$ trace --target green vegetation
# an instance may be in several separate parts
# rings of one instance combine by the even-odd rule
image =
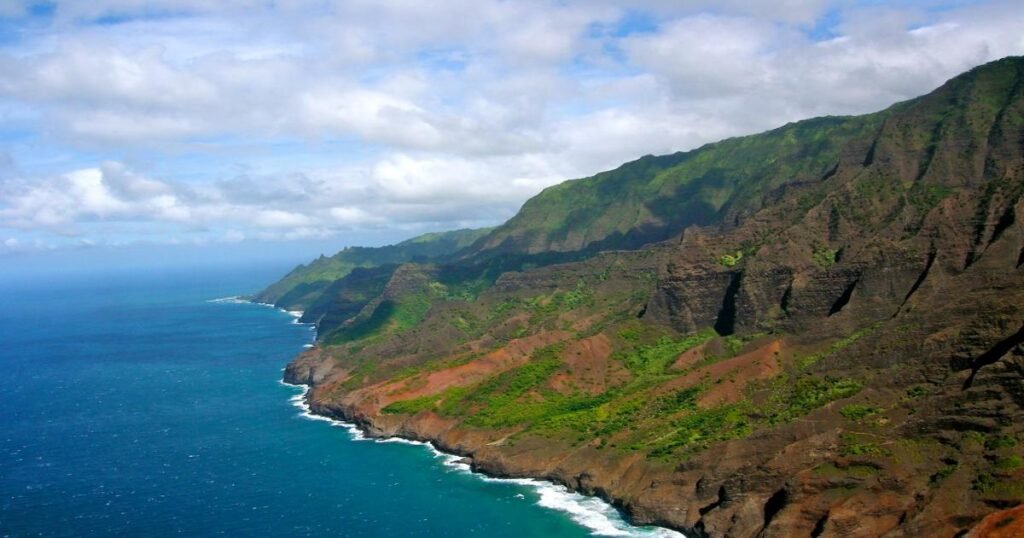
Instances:
[[[828,269],[835,265],[837,258],[837,251],[828,247],[827,245],[819,244],[815,244],[812,250],[812,261],[819,267],[823,269]]]
[[[1014,455],[1000,458],[994,463],[994,468],[1001,471],[1012,471],[1021,467],[1024,463],[1020,456]]]
[[[474,386],[451,388],[439,395],[432,395],[396,402],[383,409],[386,414],[414,413],[429,409],[435,410],[444,415],[468,417],[467,424],[488,427],[501,427],[538,420],[565,407],[571,408],[571,402],[540,400],[522,401],[522,397],[533,391],[542,391],[553,397],[551,391],[541,386],[562,366],[560,354],[564,346],[554,345],[536,351],[528,364],[502,373]]]
[[[859,421],[865,418],[876,414],[881,411],[879,408],[872,406],[860,404],[850,404],[840,409],[840,414],[846,418],[855,421]]]
[[[857,456],[887,457],[892,455],[892,451],[873,441],[865,440],[865,437],[861,434],[847,432],[840,435],[840,454],[847,457]]]
[[[473,255],[488,256],[556,247],[560,250],[602,250],[639,247],[644,244],[665,239],[689,225],[708,225],[719,221],[726,207],[738,212],[758,204],[762,195],[786,183],[820,179],[838,159],[840,149],[850,140],[875,132],[889,111],[857,117],[829,117],[797,122],[757,135],[729,139],[690,151],[661,156],[647,156],[594,176],[549,187],[526,203],[517,215],[499,227],[471,249]],[[821,201],[817,198],[808,202],[809,207]]]
[[[395,402],[383,408],[382,411],[385,414],[415,414],[422,411],[435,408],[438,402],[443,400],[443,397],[435,394],[412,399]]]
[[[799,369],[802,370],[806,369],[823,359],[836,354],[862,338],[873,333],[881,326],[880,323],[875,323],[835,342],[826,349],[822,351],[803,358],[799,359],[797,363]]]
[[[931,390],[927,387],[922,385],[916,385],[907,389],[906,393],[908,397],[914,399],[922,397],[930,394]]]
[[[664,373],[675,361],[678,356],[684,352],[706,342],[717,335],[712,329],[707,329],[694,335],[677,340],[667,337],[661,337],[654,344],[637,346],[634,350],[615,355],[635,375],[641,376]]]
[[[991,474],[985,473],[981,473],[975,477],[975,478],[972,482],[972,489],[983,492],[990,491],[997,485],[997,481]]]
[[[384,409],[385,413],[415,413],[430,409],[443,415],[462,418],[467,425],[491,428],[518,426],[543,435],[563,435],[572,431],[577,443],[598,438],[604,448],[610,436],[620,440],[612,446],[622,450],[645,452],[651,458],[682,457],[703,450],[713,442],[747,436],[757,427],[793,420],[833,401],[852,396],[860,390],[861,384],[855,380],[803,376],[792,382],[785,376],[773,380],[769,387],[773,395],[765,404],[758,406],[747,400],[706,408],[696,404],[709,385],[703,383],[667,392],[658,387],[684,373],[671,373],[668,369],[680,354],[715,337],[712,330],[682,338],[659,337],[652,343],[640,343],[652,337],[634,326],[627,325],[617,333],[632,349],[615,355],[633,375],[632,380],[598,394],[554,390],[548,382],[562,368],[560,344],[538,350],[527,364],[495,376],[473,386],[450,389],[439,394],[393,403]],[[728,347],[738,349],[745,340],[736,337]]]
[[[529,363],[498,375],[476,385],[439,394],[394,403],[385,408],[385,413],[416,413],[429,408],[445,415],[463,417],[468,425],[497,428],[522,424],[541,432],[574,431],[584,434],[580,439],[610,435],[628,428],[640,421],[656,421],[670,417],[678,417],[671,423],[676,433],[645,441],[638,439],[634,448],[644,447],[664,456],[680,447],[706,443],[723,436],[738,434],[737,429],[749,430],[742,406],[705,411],[697,409],[696,402],[704,387],[692,387],[653,397],[644,396],[660,383],[673,376],[664,373],[679,354],[714,337],[713,330],[677,340],[663,336],[651,344],[639,344],[631,351],[618,357],[636,375],[633,381],[595,396],[582,393],[563,394],[548,387],[547,382],[561,367],[562,345],[549,346],[535,352]],[[641,338],[627,329],[621,332],[628,338]]]
[[[562,365],[560,356],[563,346],[557,345],[543,348],[535,352],[530,362],[520,367],[491,378],[467,393],[463,400],[468,405],[478,404],[479,408],[469,420],[473,424],[482,426],[497,427],[525,422],[542,417],[545,413],[543,406],[533,405],[529,402],[518,402],[520,398],[528,392],[537,389],[553,375]]]
[[[536,316],[545,316],[561,312],[571,311],[589,305],[593,302],[593,291],[582,278],[577,283],[574,289],[567,291],[557,291],[549,295],[541,295],[526,300],[521,304]],[[533,323],[538,321],[534,318]]]
[[[451,254],[468,246],[492,229],[462,229],[448,232],[423,234],[397,244],[381,247],[349,247],[329,257],[323,256],[305,265],[299,265],[280,280],[253,297],[260,302],[271,303],[287,309],[305,309],[319,298],[322,293],[334,282],[344,277],[357,268],[368,268],[434,258]]]
[[[730,355],[736,355],[742,348],[746,343],[746,339],[733,335],[723,338],[723,342]]]
[[[710,356],[683,372],[672,372],[671,366],[681,354],[718,336],[710,329],[684,337],[668,337],[634,321],[626,321],[616,332],[621,344],[613,356],[632,374],[629,380],[593,395],[564,385],[556,391],[550,380],[563,368],[561,344],[536,350],[528,363],[470,386],[446,390],[441,393],[393,403],[383,410],[390,414],[413,414],[429,409],[445,416],[461,418],[466,425],[489,428],[519,427],[539,435],[570,436],[575,443],[599,438],[600,447],[642,452],[653,458],[678,458],[704,450],[714,442],[746,436],[759,427],[793,420],[827,404],[856,394],[862,386],[856,380],[805,375],[791,380],[783,374],[766,385],[772,396],[760,406],[747,399],[706,408],[696,404],[712,384],[723,380],[707,380],[668,392],[663,388],[675,378],[720,359]],[[524,301],[503,300],[496,310],[514,311],[522,307],[534,312],[552,308],[552,304],[565,305],[565,291]],[[722,342],[729,356],[735,355],[755,335],[725,337]],[[850,406],[844,414],[870,414]]]
[[[869,465],[859,464],[853,464],[842,467],[838,467],[832,463],[824,463],[814,469],[815,474],[822,477],[834,478],[851,477],[861,479],[867,479],[879,475],[879,468]]]
[[[1005,448],[1014,448],[1017,444],[1015,437],[1000,435],[990,435],[985,438],[984,443],[985,450],[997,450]]]
[[[680,449],[685,448],[689,453],[705,449],[713,442],[738,438],[748,435],[753,429],[747,416],[748,407],[743,404],[717,406],[711,409],[693,412],[671,422],[675,430],[671,435],[662,437],[651,443],[650,457],[663,458],[672,455]]]
[[[719,257],[718,262],[721,265],[727,267],[733,267],[737,265],[742,259],[744,255],[743,251],[736,251],[734,254],[725,254]]]
[[[338,329],[325,334],[327,344],[340,344],[336,357],[351,374],[338,391],[388,379],[405,385],[388,397],[426,387],[425,373],[489,354],[518,338],[508,357],[498,352],[470,377],[456,372],[451,379],[468,385],[391,403],[382,412],[406,415],[430,411],[472,427],[504,430],[494,435],[514,444],[524,437],[557,439],[559,443],[590,443],[603,450],[629,451],[675,462],[723,441],[799,420],[808,424],[786,429],[786,435],[844,427],[865,431],[841,433],[839,453],[860,458],[856,465],[818,466],[820,475],[866,479],[879,474],[871,459],[884,457],[934,471],[952,451],[892,435],[903,422],[902,412],[880,417],[899,403],[891,385],[870,393],[871,402],[848,403],[864,386],[888,375],[880,360],[864,365],[830,359],[866,348],[856,344],[881,326],[870,325],[793,360],[767,364],[760,353],[724,365],[721,360],[739,355],[756,334],[719,336],[711,329],[683,336],[668,328],[704,323],[718,311],[730,330],[792,331],[784,352],[818,344],[812,338],[866,317],[830,319],[821,332],[804,330],[817,308],[802,308],[812,300],[826,305],[831,298],[818,287],[824,275],[783,259],[790,247],[772,249],[773,241],[798,241],[816,268],[830,272],[848,251],[852,262],[905,260],[922,253],[912,220],[953,194],[952,189],[894,175],[892,166],[871,165],[870,137],[879,137],[886,151],[930,144],[938,130],[907,127],[907,133],[893,135],[900,122],[881,123],[888,112],[859,118],[827,118],[796,123],[768,133],[723,141],[687,153],[643,158],[590,178],[553,186],[528,202],[514,218],[455,255],[426,264],[351,269],[347,280],[336,280],[317,301]],[[676,235],[687,225],[720,224],[724,215],[737,216],[727,241],[696,244],[697,269],[716,272],[757,262],[753,254],[780,265],[778,274],[754,275],[723,298],[672,282],[691,276],[690,267],[663,271],[693,261],[666,241],[645,250],[595,255],[607,249],[632,249]],[[1015,438],[964,432],[964,464],[948,464],[933,475],[933,481],[985,464],[976,487],[988,490],[1023,464]],[[900,352],[898,331],[918,314],[916,305],[893,320],[880,344],[895,357]],[[839,162],[839,150],[855,137],[868,153],[858,174],[858,154]],[[927,397],[934,388],[925,384],[908,387],[901,403],[932,409],[906,400]],[[536,350],[527,362],[517,353],[549,336],[567,342]],[[761,281],[782,288],[787,273],[791,282],[780,301],[768,301]],[[871,286],[866,300],[882,301],[903,293]],[[709,342],[684,368],[673,368],[681,354]],[[311,266],[305,273],[314,284],[332,276]],[[983,203],[976,222],[989,223],[995,214]],[[992,234],[973,229],[979,248]],[[1016,197],[993,192],[993,204]],[[899,380],[918,374],[908,366]],[[432,244],[436,237],[409,244]]]
[[[806,414],[830,402],[853,396],[861,390],[863,384],[853,379],[837,379],[805,375],[797,379],[794,383],[790,383],[787,375],[781,375],[772,381],[770,388],[772,395],[769,399],[765,410],[770,424],[776,424],[790,421]]]
[[[915,183],[913,187],[907,192],[906,197],[908,203],[917,210],[919,214],[924,215],[944,199],[950,196],[954,192],[950,188],[939,185],[920,183]]]
[[[350,376],[338,387],[338,391],[344,391],[351,390],[361,385],[371,376],[376,372],[378,363],[371,361],[367,361],[359,364],[350,372]]]
[[[387,333],[397,333],[408,329],[414,326],[425,317],[431,305],[429,297],[424,294],[415,294],[402,297],[401,303],[390,300],[382,301],[367,318],[358,319],[351,325],[343,327],[331,333],[326,340],[329,345],[334,345],[372,338],[379,339]]]
[[[990,499],[998,499],[1002,501],[1007,501],[1011,503],[1020,503],[1024,498],[1024,483],[1014,480],[998,479],[990,473],[980,473],[972,482],[972,488]]]

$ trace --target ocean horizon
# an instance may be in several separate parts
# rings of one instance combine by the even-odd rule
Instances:
[[[3,432],[0,442],[0,536],[237,535],[309,536],[328,533],[346,536],[679,536],[665,529],[632,527],[609,504],[543,481],[496,479],[469,472],[468,466],[426,444],[398,439],[367,439],[354,426],[311,414],[301,398],[306,389],[281,382],[281,371],[288,361],[313,341],[314,331],[290,313],[237,299],[272,281],[283,269],[272,265],[240,271],[238,267],[121,272],[115,279],[98,274],[69,278],[24,278],[0,288],[0,362],[7,373],[0,385],[6,396],[0,402]]]

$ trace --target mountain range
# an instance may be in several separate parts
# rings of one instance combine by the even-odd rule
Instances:
[[[965,72],[928,94],[864,116],[816,118],[670,155],[646,156],[610,171],[549,187],[528,201],[512,219],[495,228],[433,234],[384,248],[349,249],[298,268],[254,298],[304,312],[303,321],[318,324],[318,344],[287,366],[285,380],[312,385],[307,400],[314,411],[354,422],[371,434],[424,440],[470,459],[474,469],[497,476],[546,478],[615,503],[636,522],[680,529],[689,536],[951,536],[971,530],[980,537],[1024,529],[1024,435],[1024,58],[1010,57]]]

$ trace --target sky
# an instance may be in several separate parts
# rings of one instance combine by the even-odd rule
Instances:
[[[597,173],[646,154],[669,153],[819,115],[867,113],[927,92],[964,70],[1005,56],[1024,54],[1024,10],[1019,1],[643,0],[626,1],[370,0],[112,0],[0,1],[0,265],[60,254],[67,263],[111,256],[110,252],[187,253],[177,258],[277,253],[299,259],[353,244],[380,245],[427,231],[494,225],[512,216],[522,203],[548,185]]]

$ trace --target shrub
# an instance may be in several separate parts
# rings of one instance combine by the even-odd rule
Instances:
[[[852,456],[891,456],[891,451],[872,442],[860,442],[856,435],[845,433],[840,436],[841,440],[840,454],[847,457]]]
[[[733,254],[725,254],[719,257],[718,263],[726,267],[733,267],[737,265],[743,257],[743,253],[741,249]]]
[[[1011,448],[1017,445],[1017,441],[1013,437],[1007,436],[993,436],[991,435],[985,438],[984,445],[987,450],[996,450],[1002,448]]]
[[[915,385],[915,386],[908,388],[906,392],[909,398],[917,398],[925,396],[931,393],[927,386],[919,385]]]
[[[846,418],[854,421],[858,421],[862,419],[880,412],[880,409],[872,406],[860,404],[850,404],[840,409],[840,414]]]
[[[830,248],[826,245],[820,244],[815,244],[812,251],[812,260],[815,264],[823,269],[828,269],[835,265],[838,251]]]
[[[1020,456],[1013,455],[997,460],[994,465],[996,469],[1003,471],[1010,471],[1015,470],[1021,467],[1023,462]]]
[[[804,376],[791,385],[786,386],[786,377],[780,377],[775,383],[775,393],[766,406],[766,414],[770,424],[787,422],[804,415],[830,402],[855,395],[861,390],[862,386],[858,381],[851,379],[842,379],[822,378],[815,376]]]

